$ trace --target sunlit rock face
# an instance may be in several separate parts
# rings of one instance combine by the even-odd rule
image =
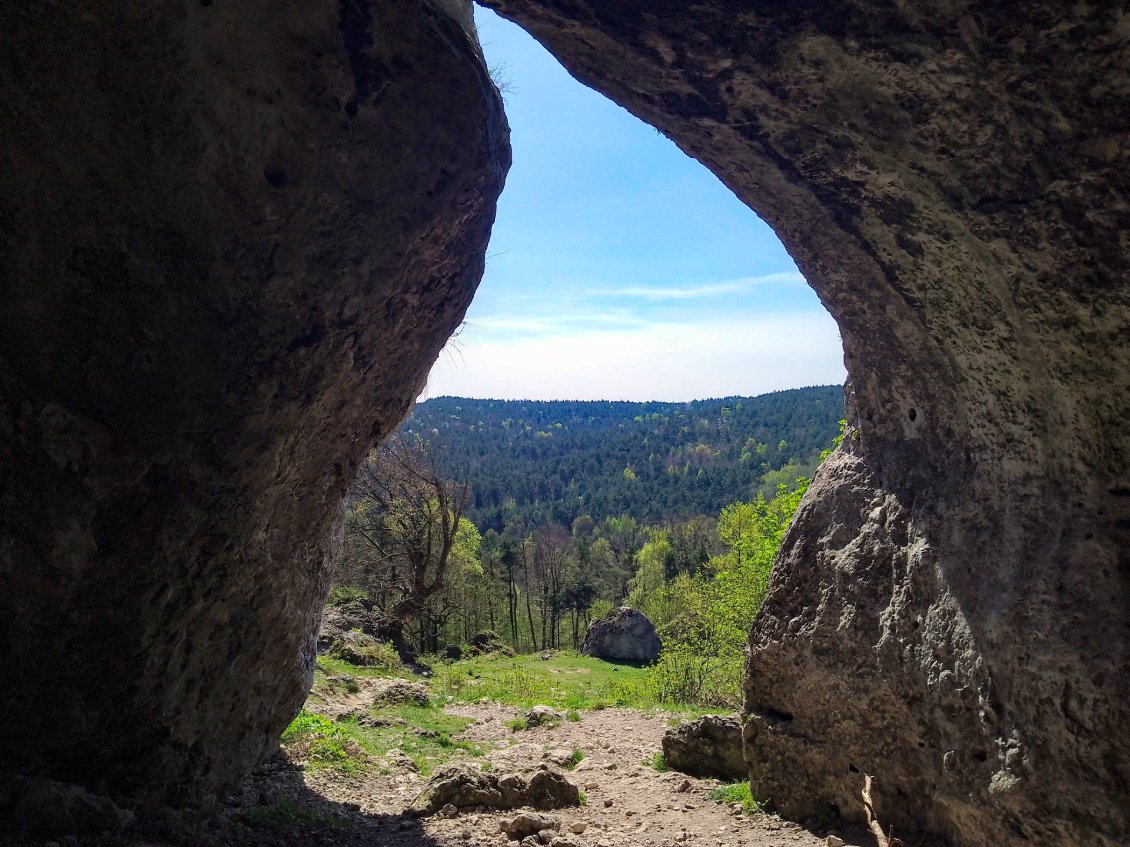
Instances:
[[[863,773],[875,774],[879,818],[897,831],[935,831],[958,845],[1125,845],[1130,828],[1130,477],[1127,422],[1130,417],[1130,155],[1126,100],[1130,92],[1130,20],[1116,3],[872,2],[709,0],[693,4],[636,0],[489,0],[489,5],[522,24],[581,79],[656,126],[709,168],[774,227],[841,328],[849,374],[847,440],[814,482],[779,557],[766,604],[753,630],[746,688],[746,750],[755,794],[795,817],[829,812],[860,818]]]
[[[186,801],[235,780],[264,753],[300,706],[311,678],[316,630],[342,494],[361,455],[404,416],[446,338],[460,322],[483,269],[484,250],[509,158],[506,122],[469,25],[469,5],[455,0],[140,3],[123,0],[79,0],[64,4],[10,3],[0,16],[0,589],[0,768],[76,780],[113,792]]]

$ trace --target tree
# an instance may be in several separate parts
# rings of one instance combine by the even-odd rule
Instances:
[[[377,632],[406,653],[405,631],[427,608],[430,600],[444,588],[460,529],[462,513],[469,500],[469,485],[448,480],[439,470],[439,462],[420,438],[394,435],[369,454],[354,480],[346,529],[347,571],[360,574],[360,581],[383,614]]]

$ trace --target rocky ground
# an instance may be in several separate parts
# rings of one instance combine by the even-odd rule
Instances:
[[[672,771],[657,771],[653,765],[665,731],[680,720],[676,715],[619,708],[582,711],[568,719],[515,731],[508,726],[524,711],[494,703],[449,704],[444,711],[473,720],[461,735],[484,751],[483,756],[458,758],[474,771],[501,777],[511,773],[531,774],[548,767],[582,790],[582,806],[541,811],[551,818],[538,825],[546,830],[521,842],[525,847],[544,844],[568,847],[820,847],[830,844],[873,845],[870,836],[785,821],[771,814],[743,814],[740,806],[708,797],[721,783]],[[208,808],[191,812],[138,808],[131,824],[116,834],[96,833],[80,837],[25,838],[14,843],[43,847],[124,847],[262,845],[297,847],[501,847],[521,841],[505,831],[525,809],[446,808],[422,817],[411,808],[429,783],[409,757],[393,749],[378,763],[348,772],[334,767],[305,767],[300,749],[288,749],[256,771],[237,792]],[[331,714],[365,708],[353,695],[346,702],[319,703],[319,709]]]

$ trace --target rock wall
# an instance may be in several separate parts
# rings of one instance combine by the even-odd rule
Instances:
[[[656,126],[706,166],[773,226],[841,328],[848,371],[849,436],[812,485],[778,559],[767,600],[752,633],[746,690],[746,751],[755,793],[795,817],[831,812],[860,818],[862,772],[875,774],[879,816],[898,831],[931,830],[958,845],[1116,845],[1130,838],[1130,457],[1126,421],[1130,412],[1130,112],[1130,18],[1122,3],[822,0],[705,0],[692,4],[647,0],[487,0],[549,47],[574,75]]]
[[[0,580],[0,769],[38,772],[116,792],[186,801],[238,779],[273,742],[302,703],[311,681],[316,632],[342,496],[360,458],[409,409],[441,347],[461,320],[483,269],[485,247],[509,159],[508,129],[461,0],[349,0],[148,3],[90,0],[54,5],[15,0],[0,12]]]

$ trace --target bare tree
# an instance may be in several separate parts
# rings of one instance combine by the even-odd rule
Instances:
[[[401,652],[406,652],[405,631],[426,609],[431,599],[443,590],[460,520],[469,499],[469,485],[450,481],[440,470],[438,460],[417,437],[394,435],[372,451],[359,470],[352,487],[352,507],[346,525],[346,567],[359,575],[382,615],[377,634],[393,643]]]

